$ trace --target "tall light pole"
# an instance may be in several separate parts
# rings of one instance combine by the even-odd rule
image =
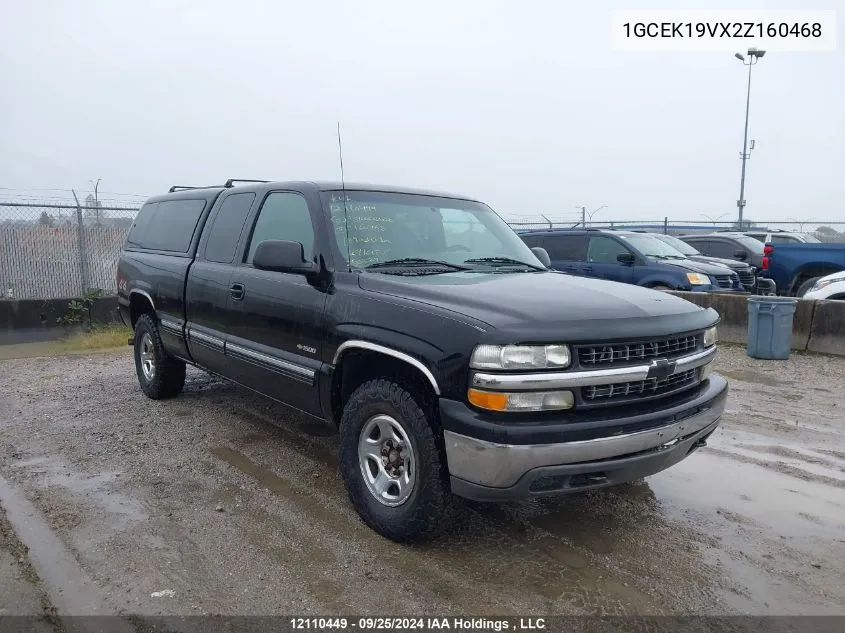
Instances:
[[[587,223],[587,218],[589,218],[590,224],[593,216],[600,210],[607,207],[607,205],[603,205],[595,209],[591,212],[587,212],[585,206],[580,205],[576,205],[576,208],[580,209],[582,213],[582,218],[581,223],[586,229]]]
[[[788,217],[788,220],[793,221],[799,224],[799,232],[803,234],[803,225],[810,222],[815,219],[812,217],[807,218],[803,220],[800,220],[796,218],[792,217]]]
[[[747,148],[748,138],[748,127],[750,103],[751,71],[751,67],[757,63],[764,56],[765,51],[754,48],[749,48],[747,52],[748,59],[740,53],[736,53],[735,57],[748,67],[748,78],[745,122],[743,148],[741,155],[742,163],[740,193],[737,203],[738,209],[738,222],[740,231],[743,227],[743,213],[745,205],[744,192],[746,168],[746,162],[749,156]]]
[[[702,213],[701,216],[709,220],[714,225],[722,218],[729,214],[728,213],[724,213],[714,218],[711,216]]]

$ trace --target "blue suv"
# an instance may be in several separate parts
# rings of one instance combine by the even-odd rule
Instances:
[[[598,278],[652,288],[697,291],[744,292],[737,273],[726,266],[699,262],[690,259],[668,244],[650,235],[637,232],[605,229],[546,229],[520,232],[520,237],[530,247],[542,247],[548,252],[553,268],[574,275]]]

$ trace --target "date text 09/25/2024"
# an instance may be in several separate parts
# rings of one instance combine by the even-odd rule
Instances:
[[[545,618],[497,618],[493,619],[476,617],[376,617],[342,618],[327,617],[323,618],[306,617],[290,618],[290,625],[293,630],[331,631],[350,629],[368,631],[456,630],[468,633],[480,631],[545,630],[546,626]]]

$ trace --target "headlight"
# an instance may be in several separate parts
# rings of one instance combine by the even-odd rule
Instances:
[[[470,366],[476,369],[533,369],[564,368],[570,365],[571,359],[569,347],[565,345],[525,346],[515,345],[485,345],[478,345],[471,355]]]
[[[530,392],[516,392],[504,393],[487,391],[470,388],[467,395],[469,402],[477,407],[494,411],[506,411],[510,412],[560,410],[571,409],[574,405],[574,394],[570,391]]]
[[[704,335],[704,346],[709,347],[716,344],[717,340],[717,329],[715,326],[705,330]]]
[[[697,273],[687,273],[687,278],[691,285],[707,285],[712,284],[708,276],[703,274]]]
[[[824,288],[832,283],[845,282],[845,277],[838,277],[834,278],[822,280],[816,283],[812,289],[813,290],[819,290]]]

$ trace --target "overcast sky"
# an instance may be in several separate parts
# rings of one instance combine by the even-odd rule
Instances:
[[[335,122],[342,122],[346,180],[436,188],[481,197],[506,217],[548,215],[558,220],[576,216],[575,205],[606,206],[595,219],[695,219],[736,213],[745,102],[745,68],[729,53],[635,53],[610,50],[611,8],[654,8],[654,3],[469,0],[355,0],[279,2],[34,0],[30,2],[0,1],[0,188],[0,195],[40,188],[90,188],[89,179],[102,178],[101,192],[155,194],[174,184],[214,184],[230,177],[273,179],[339,179]],[[838,8],[839,51],[832,53],[769,53],[753,71],[750,135],[757,143],[748,165],[746,218],[778,220],[792,217],[845,220],[845,9]],[[662,5],[677,8],[738,8],[733,2],[675,0]],[[739,8],[799,8],[800,2],[754,1]],[[819,0],[812,9],[837,8],[835,0]]]

